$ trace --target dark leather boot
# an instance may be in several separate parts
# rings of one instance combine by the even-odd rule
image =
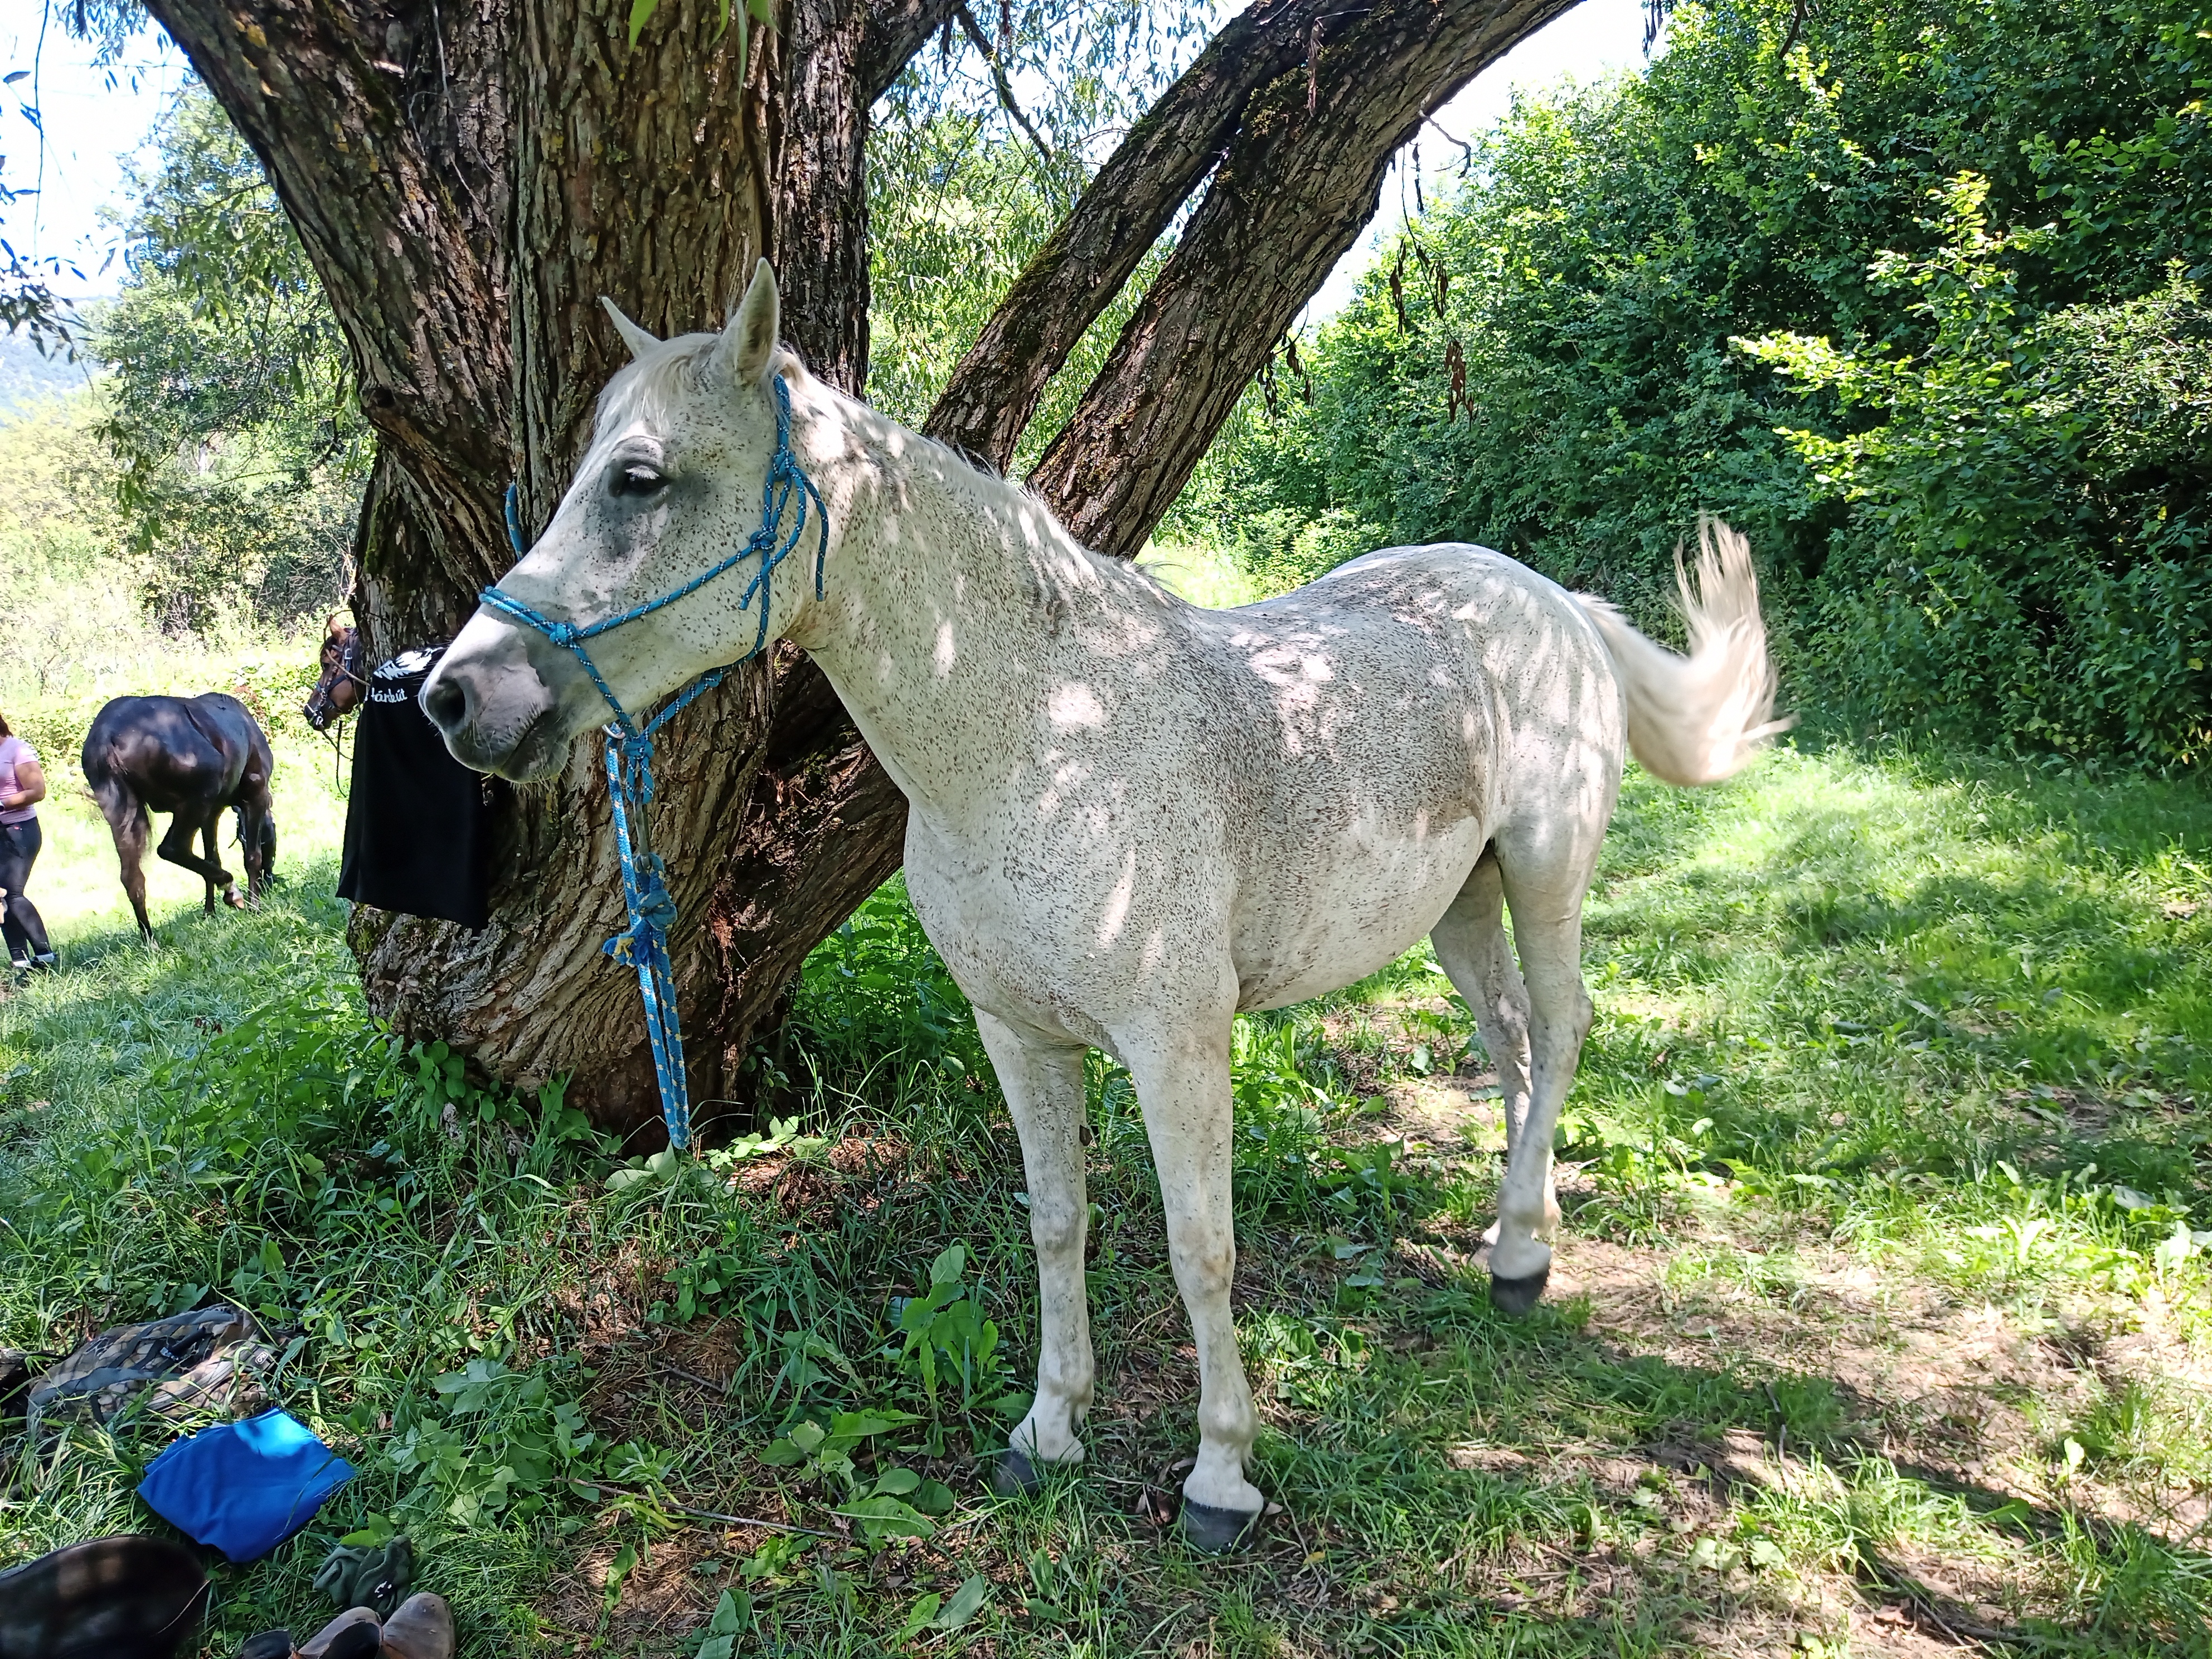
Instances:
[[[378,1654],[382,1643],[380,1621],[373,1608],[356,1607],[337,1616],[298,1649],[299,1659],[368,1659]]]
[[[452,1659],[456,1645],[455,1628],[449,1607],[442,1597],[424,1592],[410,1597],[384,1625],[382,1633],[384,1659]]]

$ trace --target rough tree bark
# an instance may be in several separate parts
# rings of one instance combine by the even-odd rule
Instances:
[[[715,323],[759,254],[777,264],[787,336],[830,382],[858,392],[866,366],[867,253],[863,170],[867,110],[954,9],[952,0],[782,0],[774,30],[716,33],[714,0],[666,0],[633,51],[625,0],[149,0],[264,161],[346,329],[380,448],[359,533],[357,611],[378,653],[449,635],[507,559],[500,498],[519,482],[527,525],[543,523],[570,474],[619,347],[595,307],[604,292],[656,332]],[[1140,546],[1284,327],[1372,212],[1389,156],[1463,81],[1572,0],[1261,0],[1231,22],[1121,143],[957,369],[928,428],[1003,467],[1049,379],[1195,190],[1213,180],[1160,276],[1033,482],[1092,544],[1125,555]],[[744,1101],[747,1050],[779,1018],[803,956],[897,865],[906,809],[811,665],[787,647],[701,701],[662,738],[654,839],[669,854],[684,921],[673,942],[695,1102]],[[607,805],[594,745],[585,744],[556,788],[503,799],[492,924],[481,933],[361,909],[350,933],[372,1006],[404,1036],[442,1038],[493,1076],[523,1084],[570,1072],[572,1102],[656,1145],[658,1113],[631,976],[605,963],[596,947],[620,922]]]

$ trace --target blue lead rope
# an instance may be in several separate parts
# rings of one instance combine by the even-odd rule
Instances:
[[[823,597],[828,529],[826,505],[790,448],[790,394],[781,374],[774,379],[777,442],[763,488],[763,521],[739,550],[670,592],[582,628],[548,618],[494,586],[481,591],[480,602],[538,631],[574,654],[615,715],[605,728],[606,770],[628,926],[603,944],[603,953],[636,969],[653,1062],[671,1144],[680,1150],[690,1143],[690,1109],[667,936],[678,916],[662,859],[651,849],[647,811],[654,794],[653,737],[669,720],[767,646],[771,574],[796,548],[806,526],[810,500],[818,520],[815,581],[817,598]],[[739,599],[740,610],[759,599],[759,625],[755,646],[733,663],[703,672],[641,726],[619,703],[585,648],[584,641],[674,603],[757,554],[762,564]],[[516,486],[510,484],[504,501],[507,532],[518,559],[526,553]],[[781,524],[796,504],[788,536]]]

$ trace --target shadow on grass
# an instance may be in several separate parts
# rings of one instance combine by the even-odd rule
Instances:
[[[1516,1322],[1492,1315],[1480,1290],[1459,1288],[1375,1334],[1341,1384],[1287,1401],[1265,1462],[1292,1514],[1297,1549],[1271,1548],[1268,1603],[1297,1604],[1315,1539],[1361,1539],[1401,1610],[1357,1617],[1340,1633],[1404,1652],[1458,1651],[1413,1639],[1430,1608],[1480,1606],[1546,1635],[1540,1651],[1616,1651],[1623,1630],[1639,1633],[1629,1652],[1705,1648],[1749,1625],[1806,1632],[1823,1625],[1817,1579],[1849,1581],[1861,1603],[1941,1635],[2027,1650],[2180,1655],[2202,1653],[2210,1562],[2142,1526],[2063,1511],[1884,1452],[1884,1404],[1836,1377],[1780,1370],[1761,1377],[1666,1361],[1587,1332],[1573,1303]],[[1986,1569],[1996,1555],[2004,1613],[1928,1581],[1926,1562],[1942,1557]],[[1327,1569],[1352,1576],[1350,1602],[1376,1607],[1375,1586],[1340,1555]],[[1162,1406],[1171,1420],[1194,1403],[1188,1397]]]

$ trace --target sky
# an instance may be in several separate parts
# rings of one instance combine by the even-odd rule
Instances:
[[[172,99],[190,76],[181,55],[158,28],[148,27],[134,37],[124,61],[104,70],[93,67],[91,47],[70,39],[40,0],[0,0],[0,75],[28,70],[29,77],[0,89],[0,149],[9,187],[23,193],[0,210],[0,234],[25,258],[59,258],[83,274],[64,273],[53,284],[58,292],[76,296],[113,293],[123,275],[115,228],[101,222],[101,210],[118,214],[128,209],[124,187],[126,161],[150,161],[150,134]],[[45,138],[25,110],[35,87]]]
[[[25,258],[58,258],[76,269],[53,283],[57,291],[79,297],[114,293],[123,275],[115,225],[102,220],[127,211],[126,168],[149,162],[151,131],[190,75],[180,55],[157,27],[141,31],[118,64],[94,68],[90,47],[69,39],[41,0],[0,0],[0,75],[30,70],[27,78],[0,89],[0,151],[10,187],[29,192],[0,210],[0,234]],[[1482,73],[1435,117],[1437,126],[1462,139],[1505,112],[1516,88],[1543,88],[1569,75],[1585,81],[1642,64],[1643,0],[1583,0]],[[1310,322],[1340,310],[1377,242],[1401,225],[1411,194],[1411,148],[1386,181],[1376,222],[1346,257],[1307,311]],[[1425,187],[1449,177],[1460,152],[1431,131],[1416,141]],[[23,106],[33,88],[43,118],[44,140]]]

